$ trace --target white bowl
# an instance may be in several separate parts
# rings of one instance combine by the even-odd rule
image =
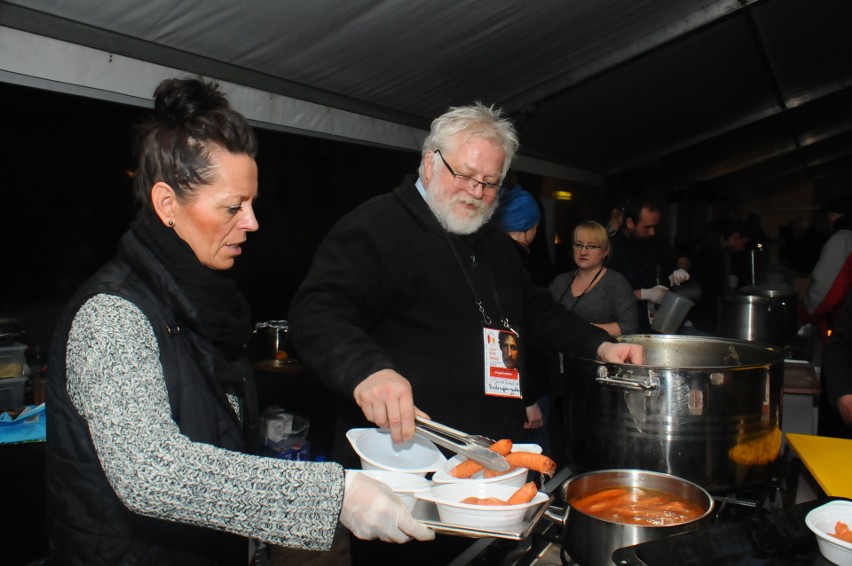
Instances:
[[[852,502],[836,500],[811,510],[806,516],[805,521],[807,526],[816,534],[819,549],[825,558],[839,566],[852,566],[852,544],[839,539],[828,533],[835,533],[836,522],[841,521],[852,528]]]
[[[500,484],[518,487],[523,485],[527,482],[528,470],[525,468],[519,468],[502,475],[490,478],[484,478],[484,471],[477,472],[470,478],[456,478],[450,475],[450,471],[457,465],[467,459],[462,456],[456,455],[449,460],[438,470],[432,475],[432,481],[439,484],[454,483],[473,483]],[[538,454],[542,453],[542,446],[535,444],[514,444],[511,452],[530,452]]]
[[[398,472],[383,470],[346,470],[346,474],[362,474],[377,480],[389,486],[399,497],[403,501],[411,512],[416,504],[416,493],[421,491],[428,490],[433,484],[423,476],[402,472]]]
[[[441,522],[452,525],[485,529],[507,529],[523,523],[526,517],[533,513],[533,509],[549,499],[546,494],[538,492],[530,502],[516,505],[497,505],[493,506],[461,503],[463,499],[472,496],[482,498],[495,497],[506,501],[518,489],[504,484],[466,483],[448,483],[434,486],[428,490],[417,492],[416,498],[433,502],[436,506]]]
[[[437,470],[445,464],[446,458],[432,442],[416,435],[409,441],[402,443],[393,443],[390,433],[387,429],[350,429],[346,434],[348,440],[361,460],[361,467],[366,470],[375,469],[404,472],[423,475]]]

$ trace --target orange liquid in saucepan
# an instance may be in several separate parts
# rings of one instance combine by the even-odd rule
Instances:
[[[676,525],[692,521],[705,513],[705,509],[699,505],[673,494],[663,491],[632,487],[614,487],[595,491],[574,497],[568,502],[571,507],[597,518],[619,523],[635,525],[656,526]]]

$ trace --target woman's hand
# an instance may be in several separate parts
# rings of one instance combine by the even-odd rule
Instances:
[[[344,494],[339,521],[357,537],[363,540],[377,539],[387,542],[405,543],[412,538],[422,541],[429,541],[435,539],[435,533],[419,521],[413,518],[409,510],[389,486],[363,474],[346,472]]]

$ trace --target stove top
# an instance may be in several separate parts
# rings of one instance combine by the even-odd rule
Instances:
[[[832,565],[819,553],[815,535],[805,526],[805,516],[812,509],[825,503],[825,499],[798,504],[786,509],[765,512],[761,511],[747,517],[725,522],[703,529],[673,536],[617,550],[613,555],[614,562],[621,566],[659,566],[675,564],[682,566],[701,566],[709,564],[741,565]]]

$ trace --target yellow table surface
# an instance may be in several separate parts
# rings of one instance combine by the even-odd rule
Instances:
[[[852,498],[852,440],[793,433],[786,433],[787,441],[805,466],[825,493],[829,496]]]

